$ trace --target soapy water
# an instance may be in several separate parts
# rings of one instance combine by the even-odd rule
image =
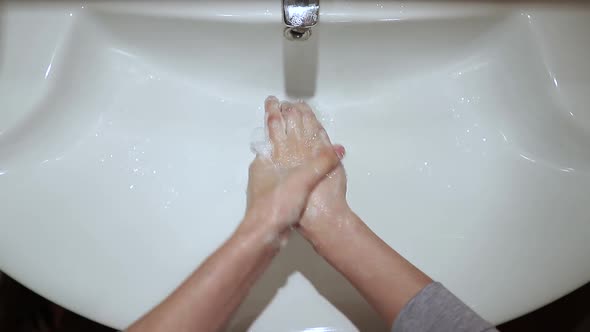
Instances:
[[[305,208],[304,214],[310,222],[319,218],[330,215],[329,203],[325,200],[337,195],[340,187],[328,185],[320,190],[319,193],[310,197],[310,202]],[[314,148],[322,148],[325,144],[315,144],[315,141],[329,142],[334,128],[334,119],[331,115],[318,111],[317,105],[309,104],[319,122],[323,126],[325,131],[321,131],[314,133],[309,133],[305,134],[309,141],[305,143]],[[252,132],[251,136],[250,145],[251,151],[259,157],[270,159],[272,154],[273,146],[269,138],[269,131],[267,125],[267,117],[265,114],[264,121],[264,126],[255,128]],[[280,236],[279,234],[274,234],[267,239],[267,242],[276,245],[277,248],[282,248],[286,246],[288,238]],[[301,216],[297,215],[285,219],[290,220],[289,224],[294,224],[299,222]],[[333,171],[326,176],[332,180],[338,172],[343,172],[343,169]],[[336,218],[337,221],[336,226],[340,227],[347,222],[341,218]],[[285,163],[292,165],[298,165],[302,161],[294,160],[289,160]],[[280,141],[275,144],[286,144]]]
[[[264,118],[264,123],[263,127],[258,127],[254,129],[251,135],[250,144],[250,148],[253,153],[258,156],[265,158],[270,159],[272,150],[272,144],[269,138],[269,131],[267,126],[268,120],[268,115],[269,114],[265,113]]]
[[[268,130],[264,127],[256,127],[252,133],[250,143],[250,149],[254,154],[264,158],[270,158],[272,150],[272,144],[269,139],[267,134]]]
[[[272,151],[272,144],[269,138],[269,132],[267,126],[267,115],[264,116],[264,126],[255,128],[251,134],[250,145],[250,149],[254,154],[264,158],[270,158]],[[308,104],[314,112],[318,120],[322,125],[326,131],[329,137],[332,137],[334,118],[329,115],[319,111],[319,107],[308,102]]]

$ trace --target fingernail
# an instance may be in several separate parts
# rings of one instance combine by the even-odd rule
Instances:
[[[335,151],[339,159],[343,159],[345,154],[345,148],[342,146],[337,146],[335,149]]]
[[[284,101],[282,103],[281,101],[280,110],[284,112],[286,111],[289,111],[292,106],[290,102]]]

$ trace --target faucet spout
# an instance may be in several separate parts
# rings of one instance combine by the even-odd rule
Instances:
[[[319,0],[283,0],[283,12],[284,22],[287,27],[302,29],[308,29],[316,25],[319,19],[319,9],[320,7]]]

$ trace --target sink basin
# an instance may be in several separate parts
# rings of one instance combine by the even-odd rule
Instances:
[[[590,281],[590,148],[590,7],[580,4],[453,2],[417,2],[322,1],[321,23],[313,29],[311,39],[294,45],[284,38],[280,1],[114,2],[88,1],[0,2],[0,269],[54,302],[98,322],[122,329],[164,298],[230,234],[243,215],[252,132],[263,123],[263,98],[274,93],[281,98],[305,97],[317,111],[334,141],[346,146],[350,204],[378,235],[435,279],[443,283],[487,319],[497,324],[531,311]],[[365,301],[301,239],[294,236],[256,287],[229,327],[229,331],[388,331]],[[292,48],[308,48],[305,57],[293,57]],[[295,78],[301,69],[310,74]]]

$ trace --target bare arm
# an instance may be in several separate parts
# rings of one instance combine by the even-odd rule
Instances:
[[[256,230],[245,230],[239,229],[212,255],[175,291],[163,302],[148,314],[128,328],[127,332],[168,331],[220,331],[247,294],[249,289],[268,265],[278,250],[277,246],[268,240],[269,234]]]
[[[402,309],[417,293],[433,281],[391,248],[366,226],[362,220],[350,209],[346,201],[346,177],[343,166],[339,164],[328,178],[323,179],[316,187],[309,198],[307,207],[299,224],[299,230],[314,246],[317,252],[352,283],[383,318],[390,326]],[[313,111],[304,102],[296,105],[306,117],[315,118]],[[329,144],[329,137],[322,137],[326,144]]]
[[[346,177],[343,166],[339,164],[330,175],[319,183],[309,197],[307,206],[299,224],[299,230],[312,244],[317,252],[350,281],[393,329],[400,332],[405,331],[496,331],[492,325],[487,322],[439,283],[435,283],[425,274],[405,259],[376,235],[349,207],[346,200]],[[301,103],[296,106],[310,118],[315,116],[307,104]],[[329,144],[328,136],[320,138]]]
[[[366,226],[352,211],[349,210],[335,217],[339,225],[335,227],[330,226],[333,222],[323,224],[331,229],[322,229],[322,225],[318,225],[310,232],[303,231],[304,235],[314,244],[316,251],[349,280],[390,326],[407,303],[426,286],[431,283],[431,279],[390,247]]]
[[[236,232],[213,254],[175,291],[159,305],[127,329],[128,332],[202,332],[217,331],[223,328],[255,282],[269,264],[288,235],[291,226],[299,221],[310,193],[323,178],[336,167],[343,152],[343,148],[329,144],[308,144],[308,137],[303,137],[302,132],[311,136],[326,134],[315,118],[303,122],[302,114],[288,104],[280,105],[276,98],[271,97],[266,100],[265,107],[269,137],[273,147],[271,156],[258,155],[250,167],[246,216]]]

